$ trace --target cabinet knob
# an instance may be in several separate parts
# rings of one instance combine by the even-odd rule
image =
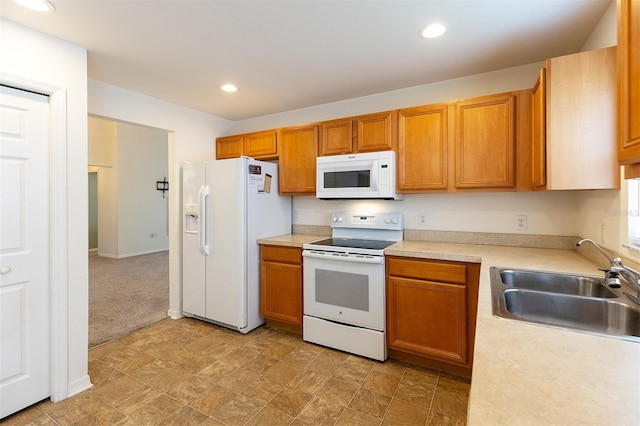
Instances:
[[[7,274],[11,272],[11,268],[7,266],[4,266],[0,268],[0,275],[4,275]]]

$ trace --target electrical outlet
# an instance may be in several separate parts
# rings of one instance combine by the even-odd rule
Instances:
[[[606,230],[606,226],[605,224],[601,224],[600,235],[600,241],[602,244],[606,244],[606,238],[605,240]]]
[[[418,213],[418,225],[422,227],[428,226],[427,225],[427,214],[425,213]]]
[[[156,233],[151,233],[150,236],[150,238],[157,238],[158,234]]]
[[[294,211],[294,223],[300,223],[300,212],[298,211]]]
[[[525,215],[517,215],[516,218],[516,231],[526,231],[527,229],[527,216]]]

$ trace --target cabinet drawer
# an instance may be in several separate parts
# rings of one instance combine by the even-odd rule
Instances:
[[[441,261],[426,260],[395,257],[387,257],[387,269],[389,275],[409,278],[422,279],[432,281],[447,282],[459,284],[467,284],[467,265],[462,263]]]
[[[302,264],[302,250],[294,247],[276,246],[263,245],[261,248],[261,256],[262,260],[296,264]]]

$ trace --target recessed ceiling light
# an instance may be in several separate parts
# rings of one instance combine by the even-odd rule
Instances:
[[[232,84],[223,84],[225,85],[221,85],[219,88],[223,91],[231,93],[235,92],[238,90],[236,86]]]
[[[55,11],[55,6],[47,0],[13,0],[22,6],[38,12],[45,12],[50,13]]]
[[[446,30],[445,26],[438,23],[434,23],[427,26],[420,31],[419,35],[424,38],[435,38],[441,36]]]

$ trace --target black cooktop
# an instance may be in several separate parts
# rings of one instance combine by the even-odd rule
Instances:
[[[330,238],[312,243],[312,245],[351,248],[378,250],[383,250],[396,242],[394,241],[388,241],[372,240],[348,238]]]

